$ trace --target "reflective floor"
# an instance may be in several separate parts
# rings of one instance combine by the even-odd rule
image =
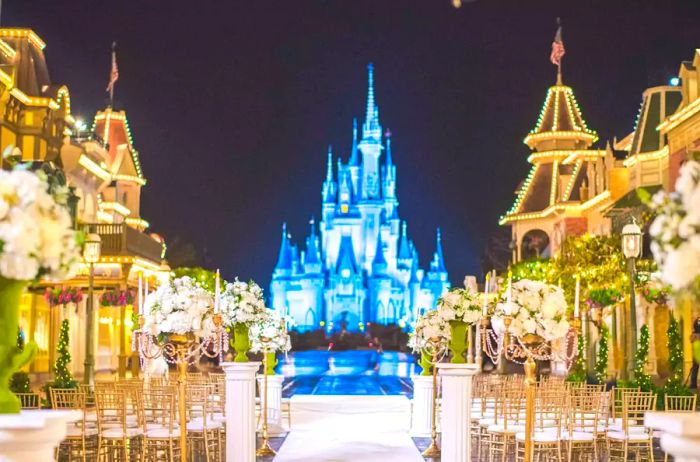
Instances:
[[[297,394],[338,395],[399,395],[412,396],[412,383],[409,376],[420,372],[415,363],[415,359],[410,354],[395,352],[386,352],[379,354],[374,351],[362,350],[360,351],[303,351],[290,353],[286,357],[280,357],[276,371],[285,376],[283,395],[287,397]]]

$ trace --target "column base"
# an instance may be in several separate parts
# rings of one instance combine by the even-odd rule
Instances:
[[[76,421],[81,417],[79,411],[37,410],[28,410],[15,414],[0,414],[0,455],[3,462],[49,461],[54,459],[54,450],[66,436],[68,423]]]
[[[433,380],[432,376],[423,376],[417,375],[411,377],[413,384],[413,398],[411,402],[411,428],[409,434],[414,437],[431,437],[432,412],[433,390]]]
[[[645,416],[644,425],[661,431],[661,446],[664,451],[673,456],[676,462],[700,462],[700,413],[687,413],[687,414],[655,412],[648,412]]]
[[[282,414],[282,384],[285,377],[281,375],[267,375],[268,387],[268,436],[280,436],[290,432]],[[263,397],[264,391],[264,376],[258,374],[257,379],[258,383],[260,412],[257,422],[257,431],[262,433],[263,417],[263,409],[264,401]]]

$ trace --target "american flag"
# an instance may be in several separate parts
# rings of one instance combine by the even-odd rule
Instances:
[[[108,85],[106,89],[111,95],[114,89],[114,85],[119,78],[119,74],[116,57],[116,42],[113,42],[112,47],[112,63],[111,68],[110,79]]]
[[[559,25],[552,44],[552,50],[550,56],[550,60],[553,64],[557,66],[561,66],[561,60],[565,53],[565,48],[562,39],[562,29],[560,25]]]

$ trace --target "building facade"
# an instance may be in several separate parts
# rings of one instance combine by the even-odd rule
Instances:
[[[328,330],[341,329],[352,331],[363,330],[368,323],[409,325],[421,311],[434,307],[439,296],[450,287],[445,266],[439,228],[436,237],[436,245],[428,271],[420,269],[418,251],[409,237],[407,223],[401,219],[398,210],[399,203],[396,192],[397,170],[392,157],[391,133],[383,134],[374,92],[374,72],[371,63],[368,67],[368,89],[365,118],[360,136],[356,120],[353,126],[352,145],[347,163],[334,158],[330,146],[327,155],[326,178],[322,186],[321,220],[318,225],[311,219],[309,234],[304,240],[303,249],[293,242],[283,224],[279,255],[270,286],[271,302],[274,309],[293,319],[297,330],[306,331],[324,327]]]

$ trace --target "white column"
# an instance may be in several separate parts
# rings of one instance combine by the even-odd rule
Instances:
[[[645,426],[660,430],[662,433],[660,441],[662,449],[669,454],[673,456],[676,462],[700,462],[700,413],[672,413],[650,412],[645,415]]]
[[[290,430],[283,424],[281,403],[282,401],[282,384],[285,377],[281,375],[267,375],[267,414],[268,434],[271,436],[278,436]],[[262,410],[264,405],[264,398],[263,394],[265,389],[264,384],[264,376],[260,375],[257,377],[258,383],[258,389],[260,393],[260,404]],[[263,420],[262,415],[258,420],[258,430],[262,431]]]
[[[433,393],[432,375],[425,376],[418,375],[412,376],[413,386],[412,415],[410,436],[425,437],[429,437],[431,433]]]
[[[226,375],[226,406],[225,410],[226,416],[226,462],[255,462],[256,458],[255,452],[256,448],[255,411],[255,376],[260,366],[261,362],[247,362],[243,363],[225,362],[221,365]]]
[[[81,414],[77,411],[26,410],[18,414],[6,414],[0,415],[0,462],[50,461],[54,460],[54,450],[65,437],[67,432],[67,425],[79,419]]]
[[[441,419],[442,436],[441,441],[441,459],[450,462],[469,462],[471,457],[470,440],[470,421],[472,394],[472,378],[478,371],[478,366],[471,364],[437,363],[442,388]]]

